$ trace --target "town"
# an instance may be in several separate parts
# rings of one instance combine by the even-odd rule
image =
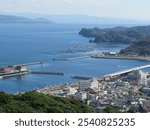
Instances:
[[[150,73],[142,71],[142,69],[150,67],[150,65],[143,65],[145,66],[136,67],[131,69],[125,70],[118,72],[113,73],[100,77],[93,78],[86,80],[81,80],[78,82],[69,84],[67,83],[62,84],[43,88],[36,91],[46,94],[62,97],[73,98],[76,100],[79,100],[94,108],[102,110],[108,107],[118,107],[120,110],[120,112],[150,112],[150,87],[149,89],[150,83]]]

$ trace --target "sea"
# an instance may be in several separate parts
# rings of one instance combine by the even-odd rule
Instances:
[[[94,43],[89,43],[90,38],[86,38],[79,35],[79,31],[83,28],[92,28],[97,27],[101,28],[112,27],[115,25],[84,25],[76,24],[78,25],[70,24],[0,24],[0,67],[4,66],[13,65],[38,61],[41,61],[45,64],[39,65],[26,66],[31,71],[57,72],[63,72],[65,75],[58,75],[30,74],[22,76],[3,79],[0,79],[0,91],[3,91],[7,93],[14,93],[32,91],[32,90],[60,84],[65,83],[78,82],[78,80],[70,78],[73,76],[80,76],[93,77],[102,76],[114,72],[142,65],[150,64],[145,61],[131,60],[111,59],[106,59],[90,58],[66,61],[55,61],[51,59],[56,58],[70,58],[74,57],[85,56],[92,53],[107,52],[119,52],[120,50],[128,45],[121,43],[102,43],[97,45]]]

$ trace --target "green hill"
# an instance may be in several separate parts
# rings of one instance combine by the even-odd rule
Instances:
[[[12,95],[14,94],[5,94],[4,92],[0,92],[0,112],[3,113],[87,113],[94,112],[94,110],[90,107],[83,103],[78,101],[60,97],[56,97],[42,94],[37,92],[28,92],[24,94]]]
[[[150,39],[148,40],[149,39],[144,39],[144,40],[137,42],[133,44],[128,47],[121,50],[120,53],[123,54],[140,55],[138,56],[150,56]]]
[[[88,29],[84,28],[78,33],[81,35],[85,37],[94,38],[94,40],[90,40],[90,42],[94,42],[98,44],[102,43],[100,42],[104,42],[121,43],[130,43],[137,42],[143,40],[146,36],[150,35],[150,26],[139,26],[135,27],[122,27],[108,28],[102,29],[98,28]]]

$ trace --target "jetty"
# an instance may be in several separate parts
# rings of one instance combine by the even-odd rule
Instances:
[[[28,63],[18,64],[5,66],[1,66],[0,69],[10,67],[18,67],[18,66],[22,67],[27,66],[38,65],[38,64],[42,65],[44,63],[40,61],[38,62],[34,62]]]
[[[84,80],[88,80],[92,79],[92,77],[82,76],[71,76],[71,78],[75,79]]]
[[[14,67],[19,66],[28,66],[41,64],[42,66],[43,62],[39,61],[40,62],[34,62],[21,64],[13,65]]]
[[[40,71],[31,71],[31,74],[42,74],[55,75],[64,75],[64,73],[62,72],[46,72],[42,71],[44,72]]]
[[[25,67],[27,66],[40,64],[44,64],[41,62],[33,62],[31,63],[19,64],[15,65],[11,65],[0,67],[0,79],[9,78],[11,77],[24,75],[29,74],[32,72]]]
[[[65,61],[74,60],[78,60],[83,59],[90,58],[90,56],[81,56],[79,57],[67,58],[54,58],[51,60],[60,60]]]

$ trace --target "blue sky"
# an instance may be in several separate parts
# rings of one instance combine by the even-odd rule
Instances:
[[[113,17],[128,18],[133,19],[150,20],[150,0],[0,0],[0,12],[19,13],[29,13],[50,14],[84,14],[102,17]]]

